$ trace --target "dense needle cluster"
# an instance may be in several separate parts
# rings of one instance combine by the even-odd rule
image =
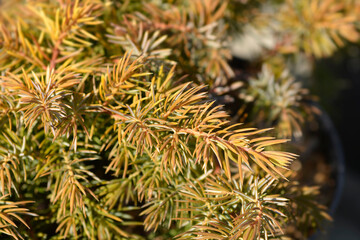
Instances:
[[[324,207],[316,202],[317,188],[301,186],[289,166],[298,156],[283,149],[284,143],[295,137],[301,136],[304,111],[301,101],[306,93],[285,68],[279,76],[274,73],[271,58],[261,72],[244,81],[237,90],[243,106],[252,105],[247,114],[256,119],[257,108],[263,111],[257,121],[243,123],[234,121],[225,108],[209,97],[208,92],[217,92],[234,78],[235,74],[228,62],[231,58],[229,36],[251,22],[258,28],[271,28],[280,38],[279,43],[270,55],[279,58],[302,52],[311,57],[328,55],[347,41],[358,41],[359,35],[355,23],[359,21],[360,4],[350,1],[343,4],[336,0],[303,1],[303,5],[293,1],[274,1],[270,7],[281,10],[279,17],[271,16],[264,1],[208,0],[115,1],[105,0],[21,0],[15,1],[0,1],[0,233],[2,239],[114,239],[286,239],[288,226],[301,227],[303,236],[318,226],[324,218],[330,219]],[[296,17],[287,12],[296,11]],[[259,129],[255,126],[265,126],[269,128]]]

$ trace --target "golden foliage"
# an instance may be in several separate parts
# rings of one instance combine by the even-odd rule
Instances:
[[[20,103],[26,105],[19,111],[24,111],[25,124],[30,127],[32,126],[39,116],[44,124],[45,132],[47,132],[49,128],[54,132],[54,127],[65,114],[63,107],[61,105],[61,99],[70,93],[66,90],[70,87],[80,82],[73,73],[65,73],[63,71],[54,75],[54,71],[47,67],[46,75],[38,77],[33,71],[32,74],[32,79],[28,76],[24,70],[21,78],[9,72],[7,77],[0,77],[3,80],[2,85],[10,90],[14,95],[19,96]]]
[[[4,195],[0,197],[0,233],[2,233],[11,236],[15,239],[17,240],[22,239],[24,239],[18,231],[17,228],[18,227],[16,223],[14,223],[18,221],[20,222],[28,228],[30,228],[28,225],[19,215],[31,215],[35,216],[37,215],[32,213],[26,208],[20,206],[27,204],[32,202],[30,201],[22,201],[16,202],[8,201],[5,199],[9,196],[5,195]]]
[[[227,47],[227,40],[223,37],[226,29],[223,19],[227,5],[227,1],[223,2],[219,1],[209,1],[197,0],[195,1],[188,1],[184,4],[174,5],[160,5],[149,3],[144,5],[142,12],[137,12],[125,17],[121,25],[115,25],[112,35],[109,35],[110,41],[121,45],[126,50],[132,49],[139,55],[165,58],[170,54],[169,59],[178,62],[186,72],[183,73],[193,75],[196,71],[207,76],[199,75],[201,82],[209,80],[217,84],[226,82],[226,78],[233,77],[233,72],[227,62],[231,55]],[[161,38],[157,38],[159,33],[163,34]],[[148,36],[152,36],[149,40]]]
[[[266,194],[276,185],[275,180],[269,176],[260,179],[256,177],[249,179],[245,185],[235,180],[229,181],[220,176],[212,176],[206,179],[205,184],[199,183],[189,183],[181,192],[186,198],[191,199],[191,207],[180,210],[195,212],[190,220],[200,222],[192,226],[190,230],[179,236],[180,239],[257,239],[270,236],[275,237],[282,234],[280,222],[285,216],[282,212],[288,203],[288,199],[282,197],[276,194]],[[218,214],[223,214],[222,218],[217,217]]]
[[[146,88],[139,88],[134,93],[138,95],[130,105],[122,105],[109,108],[105,107],[104,110],[110,112],[117,120],[119,143],[125,141],[137,146],[135,155],[150,153],[153,160],[160,156],[162,168],[166,171],[180,171],[188,162],[189,156],[196,162],[200,163],[205,170],[209,162],[212,166],[217,161],[226,172],[227,176],[231,179],[230,168],[230,161],[237,163],[242,178],[241,167],[244,163],[251,168],[250,160],[274,177],[281,174],[277,167],[286,167],[296,155],[281,152],[277,155],[268,154],[263,148],[285,142],[287,140],[273,140],[265,138],[255,138],[255,136],[268,130],[245,129],[233,126],[226,126],[230,123],[226,120],[227,114],[219,110],[220,106],[214,106],[214,102],[202,103],[206,96],[201,92],[202,86],[190,88],[188,84],[183,84],[171,89],[166,89],[167,82],[171,81],[172,71],[167,75],[163,75],[160,69],[159,75],[152,78],[151,82],[145,83]],[[195,149],[191,151],[188,147],[191,142],[195,142]],[[115,157],[114,161],[118,161]]]
[[[287,0],[279,16],[279,21],[284,29],[283,31],[290,40],[285,42],[281,50],[295,52],[299,50],[303,50],[308,54],[317,57],[329,56],[336,50],[337,46],[341,47],[345,44],[344,40],[355,42],[359,41],[360,37],[357,27],[358,16],[355,11],[349,11],[349,7],[354,5],[354,1],[324,0],[309,0],[301,1]]]
[[[315,202],[316,188],[307,189],[288,184],[285,180],[289,175],[288,167],[297,155],[283,150],[283,144],[289,140],[271,137],[269,131],[276,125],[275,134],[287,137],[300,134],[302,120],[300,103],[304,94],[303,89],[285,72],[278,75],[264,68],[258,79],[251,79],[244,94],[254,100],[254,106],[262,111],[263,121],[270,121],[269,128],[259,129],[232,122],[225,108],[209,97],[215,86],[227,83],[235,75],[228,62],[231,57],[228,34],[233,12],[229,7],[242,4],[254,10],[254,16],[260,13],[260,2],[207,0],[184,1],[170,0],[153,1],[47,0],[35,1],[17,1],[13,6],[0,2],[0,232],[17,239],[142,239],[136,225],[141,225],[154,239],[158,233],[164,238],[197,239],[253,239],[283,236],[282,228],[291,224],[283,214],[289,215],[288,209],[308,217],[310,224],[318,224],[324,218],[328,218],[323,207]],[[296,4],[292,1],[281,4],[287,11],[302,14],[305,20],[300,22],[299,16],[281,15],[282,27],[293,34],[290,45],[317,57],[333,52],[333,41],[338,45],[345,43],[342,38],[353,41],[358,39],[354,16],[344,14],[351,12],[346,3],[342,4],[335,0],[317,1]],[[21,214],[36,216],[20,205],[31,203],[27,199],[34,200],[39,218],[21,218]],[[308,199],[303,209],[299,200]],[[25,231],[17,222],[31,229]]]

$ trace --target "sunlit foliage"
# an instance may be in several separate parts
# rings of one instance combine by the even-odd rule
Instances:
[[[232,80],[235,74],[228,62],[231,58],[229,35],[254,20],[263,28],[270,13],[262,13],[264,1],[208,0],[163,1],[57,0],[0,1],[0,238],[7,235],[15,239],[258,239],[286,236],[286,228],[291,225],[317,227],[324,218],[330,219],[323,206],[316,202],[317,189],[303,187],[295,181],[289,168],[297,155],[283,148],[288,139],[301,136],[304,111],[309,114],[302,102],[306,92],[285,67],[279,73],[266,65],[254,76],[241,82],[236,89],[244,107],[253,104],[255,110],[246,114],[259,114],[259,121],[253,121],[254,128],[232,120],[226,108],[210,97],[209,93],[217,92]],[[359,34],[350,8],[351,0],[342,5],[336,1],[318,1],[295,4],[296,1],[276,1],[272,5],[282,13],[272,21],[280,21],[284,40],[289,33],[291,42],[281,42],[273,55],[302,53],[317,57],[329,55],[346,41],[356,41]],[[234,13],[234,6],[239,7],[244,15],[239,16]],[[285,11],[296,11],[300,16],[284,15]],[[310,220],[297,222],[298,216]],[[308,29],[307,21],[315,26]]]

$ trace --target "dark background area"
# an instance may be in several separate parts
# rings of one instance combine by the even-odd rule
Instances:
[[[360,141],[357,138],[360,132],[360,46],[351,45],[337,52],[332,58],[324,59],[315,63],[314,76],[314,80],[312,88],[312,92],[319,97],[319,102],[328,113],[332,119],[337,129],[342,142],[347,165],[353,170],[360,172],[360,165],[356,159]]]
[[[330,58],[320,60],[315,63],[314,76],[311,88],[311,92],[319,97],[319,102],[332,119],[341,141],[345,159],[345,181],[342,190],[341,199],[334,216],[334,220],[324,238],[332,240],[341,239],[351,240],[360,239],[360,163],[359,151],[360,149],[360,47],[355,45],[350,45],[345,48],[340,50]]]

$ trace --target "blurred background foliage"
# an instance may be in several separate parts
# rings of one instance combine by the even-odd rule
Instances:
[[[339,91],[351,91],[337,77],[340,72],[358,73],[360,6],[357,0],[274,0],[270,1],[254,0],[184,0],[115,1],[105,0],[28,0],[24,1],[0,1],[0,119],[1,123],[0,148],[0,233],[17,239],[307,239],[331,216],[327,213],[336,185],[335,171],[330,154],[318,150],[332,148],[322,141],[321,111],[314,103],[319,99],[340,124],[342,119],[335,116],[340,112],[345,115],[354,112],[347,108],[340,110],[332,107],[332,102],[341,101]],[[348,94],[352,101],[357,102],[355,95]]]

